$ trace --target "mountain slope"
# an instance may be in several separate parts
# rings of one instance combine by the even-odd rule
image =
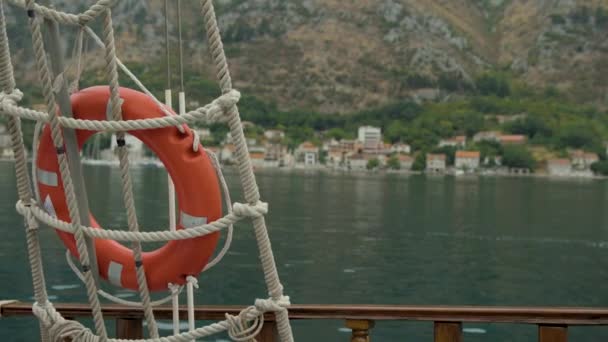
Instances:
[[[608,70],[608,0],[287,0],[222,0],[216,2],[236,87],[265,99],[275,101],[283,108],[311,108],[323,112],[343,112],[374,106],[409,97],[434,99],[451,92],[475,88],[475,77],[486,70],[503,70],[535,87],[555,86],[580,101],[607,103],[608,82],[604,76]],[[163,22],[162,1],[122,0],[114,12],[121,57],[128,62],[155,64],[163,61]],[[200,14],[195,2],[184,2],[187,76],[211,78],[212,73],[203,42],[204,36]],[[24,38],[23,14],[12,8],[10,30],[14,38]],[[23,39],[15,46],[15,54],[28,59],[27,39]],[[76,11],[82,7],[65,0],[55,2],[58,8]],[[27,65],[23,63],[21,78],[34,81]]]

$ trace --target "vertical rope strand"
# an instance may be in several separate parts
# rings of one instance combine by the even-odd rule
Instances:
[[[231,134],[236,146],[237,158],[239,165],[239,173],[243,186],[245,199],[251,204],[256,203],[260,198],[259,192],[252,169],[238,108],[235,104],[228,112]],[[216,72],[223,93],[228,93],[232,88],[232,83],[214,8],[212,0],[200,0],[208,41]],[[253,224],[265,278],[269,294],[276,302],[283,297],[283,287],[280,282],[266,226],[264,217],[253,218]],[[275,312],[280,340],[284,342],[293,342],[293,336],[287,310],[283,310]]]
[[[29,18],[29,24],[32,35],[32,39],[38,72],[41,83],[49,117],[52,140],[57,150],[60,173],[64,186],[71,222],[75,229],[75,238],[79,255],[80,262],[84,271],[88,298],[93,312],[93,318],[97,332],[102,342],[107,340],[107,333],[102,314],[95,281],[90,271],[90,260],[83,233],[81,227],[77,201],[76,201],[74,189],[66,156],[62,133],[56,110],[56,104],[52,88],[51,76],[47,64],[47,58],[40,26],[42,19],[34,16]],[[29,13],[33,13],[34,0],[26,0],[26,7]]]
[[[40,255],[40,247],[37,222],[30,217],[24,218],[24,222],[26,229],[26,237],[28,256],[32,277],[32,283],[34,291],[34,297],[38,303],[46,303],[48,299],[45,282],[44,271]],[[30,185],[30,179],[27,170],[27,165],[21,127],[19,118],[10,116],[8,120],[8,127],[11,137],[12,147],[15,159],[15,169],[17,181],[17,188],[19,199],[25,203],[31,203],[32,199],[32,191]],[[6,18],[4,12],[4,1],[0,1],[0,84],[4,92],[8,94],[14,91],[16,86],[10,54],[10,50],[6,28]],[[50,342],[48,332],[41,321],[39,321],[40,338],[42,342]]]
[[[118,72],[111,10],[107,8],[104,18],[104,36],[106,67],[106,72],[109,79],[110,91],[110,108],[113,120],[119,121],[122,120],[122,112],[121,108],[122,102],[119,92]],[[123,199],[127,212],[129,231],[138,232],[139,228],[132,188],[132,182],[129,169],[128,148],[125,142],[125,133],[121,131],[116,133],[118,148],[122,186]],[[150,296],[143,263],[141,243],[138,241],[133,241],[132,246],[136,269],[139,291],[146,320],[150,336],[153,338],[158,338],[158,328],[153,313]]]

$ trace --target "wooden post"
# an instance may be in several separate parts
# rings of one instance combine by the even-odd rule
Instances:
[[[143,339],[143,330],[142,319],[126,318],[116,318],[116,330],[117,338],[128,339]]]
[[[276,322],[272,321],[266,321],[260,333],[257,337],[256,340],[259,342],[273,342],[278,341],[278,333],[277,329]]]
[[[434,322],[434,342],[463,342],[462,329],[462,323],[458,322]]]
[[[351,342],[370,342],[370,330],[375,326],[374,321],[370,320],[354,320],[346,319],[346,326],[352,330]]]
[[[567,337],[567,326],[559,325],[539,325],[539,342],[567,342],[568,338]]]

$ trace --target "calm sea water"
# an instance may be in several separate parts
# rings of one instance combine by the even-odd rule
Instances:
[[[321,303],[420,304],[608,306],[608,181],[561,181],[527,178],[462,178],[346,175],[264,172],[257,175],[263,197],[270,203],[269,230],[282,280],[294,303]],[[235,243],[222,264],[201,277],[197,304],[251,304],[254,298],[266,296],[252,230],[248,223],[236,226]],[[21,219],[13,210],[16,198],[12,163],[0,163],[0,234],[0,297],[31,301],[32,292]],[[105,167],[85,167],[92,212],[104,226],[126,226],[126,219],[121,200],[118,170]],[[52,300],[68,302],[85,300],[84,289],[65,264],[62,246],[52,229],[43,229],[41,233],[48,290]],[[138,213],[144,227],[164,227],[167,220],[166,173],[157,169],[133,169]],[[470,324],[465,326],[465,341],[536,341],[536,326]],[[432,341],[432,323],[378,323],[372,334],[373,341]],[[297,341],[347,341],[349,336],[341,321],[293,322]],[[26,318],[0,319],[0,335],[4,341],[34,341],[37,336],[35,320]],[[608,327],[572,328],[571,341],[608,341]],[[241,194],[236,174],[227,173],[234,199],[241,199]],[[133,294],[114,289],[115,293],[128,297]],[[222,341],[225,336],[207,340]]]

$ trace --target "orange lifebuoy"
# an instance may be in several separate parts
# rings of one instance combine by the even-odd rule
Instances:
[[[193,134],[187,130],[185,135],[173,126],[159,129],[129,131],[129,133],[139,139],[156,154],[165,166],[174,182],[176,194],[179,205],[179,219],[178,230],[214,221],[220,218],[222,214],[220,189],[215,171],[210,160],[202,148],[195,152],[192,148]],[[143,253],[143,263],[150,291],[158,291],[167,289],[169,283],[184,284],[188,275],[197,276],[207,263],[218,243],[219,232],[187,240],[171,241],[155,251]],[[52,141],[49,124],[42,133],[36,163],[38,175],[38,187],[41,200],[48,211],[61,220],[70,221],[69,214],[58,164],[57,153]],[[134,290],[138,289],[134,257],[130,249],[113,240],[96,239],[95,244],[100,276],[115,285]],[[106,120],[106,110],[110,95],[108,86],[96,86],[79,91],[71,96],[73,114],[76,119]],[[123,120],[131,120],[161,117],[165,115],[152,98],[137,91],[120,87],[120,96],[124,101],[122,105]],[[57,230],[62,241],[74,256],[78,256],[75,240],[72,234]],[[96,132],[84,130],[76,130],[79,148]],[[91,214],[91,227],[100,227]]]

